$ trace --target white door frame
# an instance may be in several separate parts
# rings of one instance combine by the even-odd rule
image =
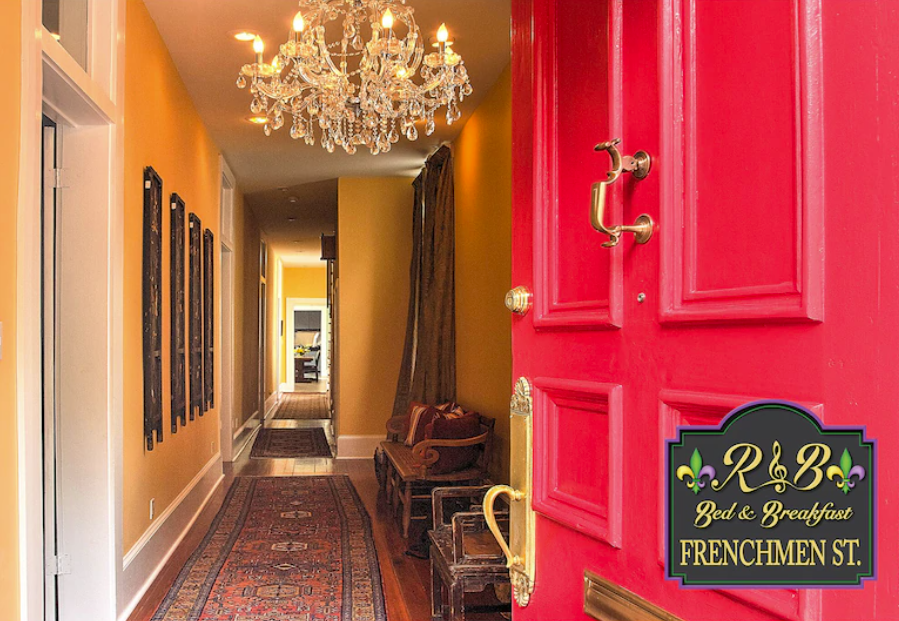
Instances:
[[[65,444],[64,459],[77,466],[77,470],[61,465],[60,487],[69,491],[60,501],[64,515],[63,552],[71,557],[71,573],[60,577],[60,620],[83,618],[86,609],[96,621],[114,621],[122,608],[120,588],[122,568],[122,479],[123,357],[124,151],[123,128],[125,0],[89,3],[89,61],[85,71],[42,26],[41,2],[22,2],[21,113],[17,217],[16,386],[20,620],[44,621],[43,462],[40,263],[41,241],[40,202],[42,131],[41,116],[44,112],[59,123],[62,131],[62,233],[64,244],[59,281],[61,301],[59,368],[60,441]],[[86,441],[66,441],[77,435]]]
[[[58,240],[59,202],[57,194],[54,169],[59,165],[60,128],[55,124],[50,132],[49,127],[44,127],[43,144],[44,160],[42,217],[44,221],[42,277],[43,289],[42,309],[44,320],[43,344],[44,352],[43,404],[42,409],[44,458],[44,529],[45,537],[54,539],[44,544],[44,555],[48,567],[55,563],[58,552],[56,545],[56,530],[58,525],[57,500],[59,493],[57,478],[57,457],[59,450],[56,440],[57,428],[57,361],[59,357],[57,337],[58,325],[56,274],[58,270]],[[57,605],[55,578],[47,576],[44,596],[45,610],[55,610]]]
[[[234,278],[235,256],[233,242],[234,197],[236,184],[234,176],[224,159],[220,158],[221,175],[220,264],[217,272],[219,276],[220,306],[221,328],[218,335],[216,347],[221,354],[215,385],[219,387],[220,400],[219,409],[220,443],[223,462],[232,462],[234,455],[234,433],[241,426],[235,421],[234,406],[234,299],[235,285]]]
[[[321,356],[323,363],[321,375],[322,380],[330,376],[330,367],[327,363],[328,359],[328,339],[330,332],[330,328],[328,320],[327,298],[288,298],[286,302],[285,321],[286,325],[284,345],[285,349],[286,369],[285,382],[281,390],[291,391],[294,385],[295,367],[293,352],[293,343],[295,310],[303,310],[320,311],[322,315]]]

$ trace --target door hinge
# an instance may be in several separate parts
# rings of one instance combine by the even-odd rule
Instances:
[[[64,169],[58,168],[54,168],[53,171],[54,176],[53,179],[53,185],[54,189],[62,189],[68,187],[64,183]]]
[[[58,556],[55,556],[49,559],[47,565],[47,571],[48,575],[66,575],[71,574],[71,559],[69,555],[62,555]]]

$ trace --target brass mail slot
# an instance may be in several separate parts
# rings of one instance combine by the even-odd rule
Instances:
[[[681,621],[681,619],[651,603],[632,592],[616,584],[589,571],[585,571],[584,578],[584,612],[592,618],[601,621]]]

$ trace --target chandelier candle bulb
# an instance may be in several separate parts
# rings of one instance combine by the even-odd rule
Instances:
[[[305,27],[305,22],[303,17],[302,12],[298,12],[295,16],[293,22],[293,29],[298,39],[300,34],[304,31]]]
[[[394,18],[393,14],[389,8],[384,12],[381,23],[384,28],[389,31],[393,29],[394,22]]]
[[[253,45],[253,49],[256,54],[256,60],[257,64],[262,65],[264,61],[263,62],[264,43],[260,36],[257,35],[254,40]]]

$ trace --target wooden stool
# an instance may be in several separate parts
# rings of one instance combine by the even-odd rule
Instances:
[[[455,513],[447,523],[444,506],[447,499],[465,499],[475,503],[481,501],[489,486],[474,487],[436,488],[432,493],[434,529],[429,532],[431,546],[432,620],[464,621],[465,615],[464,593],[483,592],[487,586],[510,585],[510,580],[503,553],[487,527],[483,514],[477,506],[473,511]],[[498,512],[497,517],[501,530],[508,534],[508,512]],[[502,605],[502,611],[511,610],[511,605]],[[444,594],[448,602],[444,605]]]

